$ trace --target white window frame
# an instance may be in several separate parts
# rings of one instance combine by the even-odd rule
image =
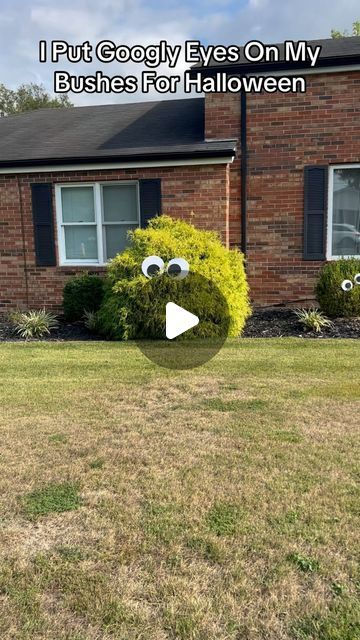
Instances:
[[[59,262],[59,266],[104,266],[109,262],[105,259],[106,251],[105,226],[111,225],[116,226],[140,226],[140,212],[139,181],[121,181],[88,182],[70,183],[72,182],[55,184],[55,197]],[[104,222],[103,191],[104,186],[116,186],[135,185],[136,189],[137,207],[137,221]],[[61,193],[63,188],[92,187],[94,194],[94,200],[95,222],[75,223],[64,223],[62,213],[62,200]],[[84,260],[66,259],[65,230],[65,226],[83,226],[96,226],[97,238],[98,258],[93,260],[89,259]]]
[[[338,260],[344,257],[347,258],[360,258],[360,254],[348,255],[344,256],[340,255],[333,255],[332,252],[333,219],[333,198],[334,178],[334,174],[335,170],[342,169],[360,169],[360,162],[358,163],[333,165],[329,166],[328,185],[328,206],[327,229],[327,244],[326,259],[329,261]]]

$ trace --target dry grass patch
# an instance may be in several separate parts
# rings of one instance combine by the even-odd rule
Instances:
[[[211,363],[196,370],[183,373],[159,369],[147,362],[132,344],[17,344],[1,346],[0,488],[0,637],[5,640],[112,640],[313,640],[357,640],[360,633],[358,606],[359,575],[357,554],[359,411],[358,379],[359,343],[354,341],[231,340]]]

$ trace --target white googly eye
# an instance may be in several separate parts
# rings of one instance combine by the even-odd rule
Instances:
[[[156,276],[161,274],[164,270],[164,262],[160,257],[156,256],[149,256],[143,260],[141,268],[144,275],[148,278],[152,278]]]
[[[351,280],[346,279],[341,283],[341,287],[343,291],[348,292],[352,290],[353,286],[353,284]]]
[[[167,272],[169,276],[175,279],[184,279],[188,275],[189,271],[189,266],[188,262],[184,259],[180,258],[175,258],[170,260],[167,267]]]
[[[359,273],[355,275],[354,280],[355,285],[360,285],[360,273]]]

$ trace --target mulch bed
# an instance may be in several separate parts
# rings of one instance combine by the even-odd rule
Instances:
[[[270,337],[291,337],[314,338],[320,339],[329,338],[360,338],[360,318],[340,318],[334,319],[332,327],[327,327],[320,333],[304,330],[297,320],[293,309],[287,308],[269,308],[265,309],[255,309],[252,314],[247,323],[242,337]]]
[[[83,322],[68,323],[63,320],[63,318],[59,317],[59,326],[57,330],[52,330],[51,334],[40,339],[32,339],[27,341],[48,341],[52,342],[75,341],[93,341],[103,339],[92,333],[84,326]],[[12,325],[4,320],[0,318],[0,342],[24,342],[24,339],[16,334]]]
[[[320,339],[329,338],[360,338],[360,318],[353,318],[349,319],[341,318],[333,320],[333,325],[326,328],[320,333],[304,330],[299,323],[292,309],[286,308],[268,308],[264,309],[255,309],[248,321],[242,337],[255,338],[266,338],[289,337],[312,338]],[[44,337],[41,341],[61,342],[66,341],[94,341],[103,339],[97,335],[90,332],[82,322],[66,323],[60,316],[58,329],[53,331],[50,336]],[[0,342],[23,342],[24,340],[15,334],[12,326],[4,319],[0,319]]]

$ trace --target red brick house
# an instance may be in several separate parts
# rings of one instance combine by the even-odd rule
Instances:
[[[304,63],[261,63],[221,67],[231,74],[263,73],[306,76],[306,94],[207,94],[205,98],[40,111],[0,118],[0,310],[20,306],[28,308],[57,308],[61,304],[63,284],[79,270],[102,271],[107,260],[125,246],[127,230],[146,223],[149,217],[161,212],[191,220],[201,228],[218,230],[225,244],[240,247],[245,252],[252,297],[256,304],[300,303],[313,299],[313,287],[322,262],[344,255],[360,255],[360,38],[316,41],[323,47],[316,69]],[[201,70],[206,76],[218,72],[220,64]]]

